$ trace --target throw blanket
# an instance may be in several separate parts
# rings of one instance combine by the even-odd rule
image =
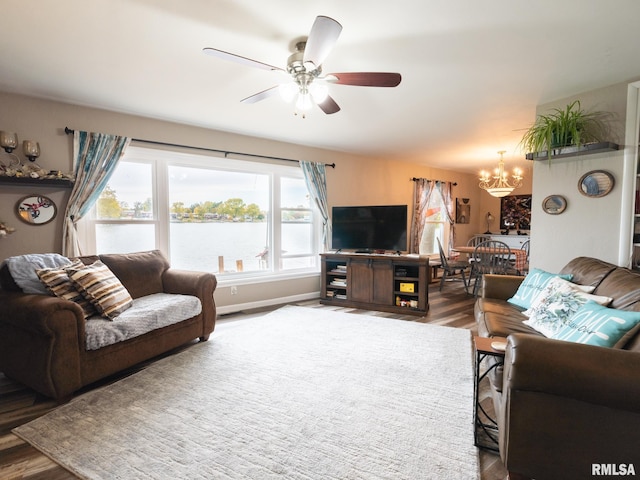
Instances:
[[[201,313],[202,309],[200,299],[194,296],[162,293],[154,294],[134,299],[132,307],[125,311],[113,320],[109,320],[99,316],[90,317],[85,323],[86,339],[86,350],[96,350],[102,347],[126,340],[153,330],[177,323],[193,317]]]
[[[52,295],[40,280],[36,273],[36,269],[53,268],[61,267],[72,263],[68,258],[56,253],[47,253],[45,254],[29,254],[7,258],[2,264],[6,264],[15,283],[27,294],[35,294]]]

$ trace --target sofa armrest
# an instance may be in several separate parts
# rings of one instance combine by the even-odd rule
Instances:
[[[52,296],[26,294],[19,292],[0,292],[0,371],[45,395],[59,399],[67,397],[81,386],[80,353],[85,347],[85,321],[81,308],[75,303]]]
[[[183,270],[170,268],[164,272],[162,278],[164,293],[186,294],[197,296],[202,299],[210,294],[213,295],[217,282],[215,275],[205,272],[199,272],[187,270]]]
[[[627,464],[640,461],[637,446],[640,442],[640,430],[636,427],[640,421],[640,354],[630,351],[578,344],[523,334],[509,335],[505,358],[503,384],[498,420],[501,457],[508,470],[534,478],[562,478],[589,477],[592,464]]]
[[[503,388],[545,393],[618,409],[623,409],[640,414],[640,354],[625,350],[600,347],[556,340],[538,336],[522,334],[509,335],[505,358]]]
[[[210,273],[176,269],[170,268],[163,273],[162,279],[164,293],[184,294],[197,296],[200,300],[202,305],[203,325],[203,330],[202,339],[206,339],[215,327],[216,313],[216,309],[213,297],[217,282],[216,276]]]
[[[62,329],[69,328],[84,336],[84,316],[81,308],[73,302],[49,295],[27,294],[19,292],[0,292],[0,303],[2,307],[0,311],[0,323],[38,335],[53,336]],[[65,322],[60,322],[58,313],[69,313],[65,317]]]
[[[484,274],[482,281],[482,292],[481,296],[484,298],[491,298],[495,299],[506,300],[514,296],[525,277],[522,276],[508,275]]]

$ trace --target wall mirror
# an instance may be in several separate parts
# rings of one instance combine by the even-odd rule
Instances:
[[[554,215],[561,214],[566,208],[567,202],[564,196],[558,195],[550,195],[545,198],[542,203],[542,207],[544,212],[548,214]]]
[[[52,221],[55,217],[57,212],[57,208],[54,202],[49,197],[38,195],[30,195],[20,199],[16,206],[16,214],[20,220],[28,224],[35,225],[43,225]]]
[[[584,195],[590,197],[602,197],[610,193],[614,185],[614,178],[610,173],[602,170],[596,170],[585,173],[580,179],[578,183],[578,190]]]

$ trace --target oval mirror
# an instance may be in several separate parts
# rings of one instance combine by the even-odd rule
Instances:
[[[49,197],[38,195],[29,195],[19,200],[16,207],[16,213],[19,219],[28,224],[35,225],[43,225],[52,221],[55,217],[57,212],[57,208],[54,202]]]
[[[561,214],[566,209],[567,203],[565,197],[558,195],[550,195],[543,200],[542,205],[543,211],[548,214],[554,215]]]
[[[600,170],[595,170],[585,173],[580,179],[578,183],[578,190],[584,195],[590,197],[601,197],[610,193],[614,185],[614,177],[608,172]]]

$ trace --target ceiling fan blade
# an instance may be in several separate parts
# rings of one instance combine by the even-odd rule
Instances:
[[[339,105],[329,96],[327,96],[325,100],[324,100],[320,103],[318,103],[319,108],[326,114],[331,114],[336,113],[341,110],[340,109]]]
[[[279,86],[275,86],[270,88],[250,96],[245,98],[241,100],[241,103],[247,103],[252,104],[270,97],[278,93]]]
[[[385,87],[395,87],[401,83],[401,75],[398,73],[372,72],[359,72],[357,73],[331,73],[326,76],[326,80],[331,83],[347,85],[360,86]]]
[[[207,48],[203,48],[203,52],[208,55],[219,58],[225,60],[236,62],[246,66],[268,70],[278,70],[285,71],[281,68],[277,67],[261,62],[237,55],[220,50],[209,47],[205,47]]]
[[[342,25],[334,19],[324,16],[318,16],[314,22],[307,40],[304,52],[303,62],[312,64],[316,68],[322,64],[335,44],[342,30]]]

